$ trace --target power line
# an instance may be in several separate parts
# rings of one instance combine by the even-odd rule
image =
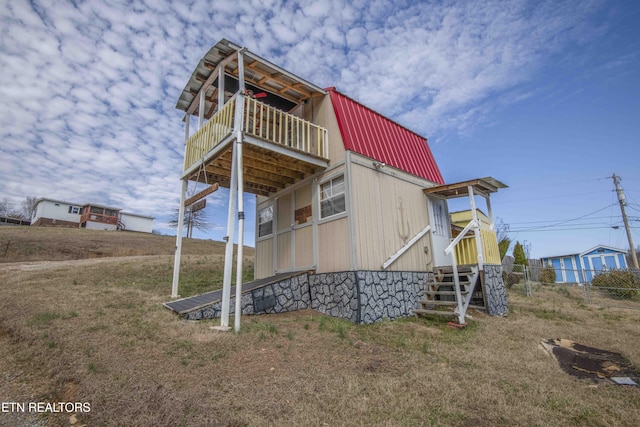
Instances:
[[[567,224],[565,223],[576,221],[604,210],[610,207],[612,205],[608,205],[604,207],[597,210],[581,216],[579,217],[561,221],[554,224],[551,224],[538,227],[533,227],[528,229],[516,230],[519,231],[533,231],[546,228],[554,227],[558,225]]]
[[[509,203],[524,202],[542,200],[571,197],[577,196],[588,195],[592,195],[598,193],[610,192],[610,190],[601,190],[597,191],[581,193],[576,193],[566,194],[551,196],[536,198],[531,198],[515,200],[510,200],[504,201],[502,200],[498,203],[503,204]]]

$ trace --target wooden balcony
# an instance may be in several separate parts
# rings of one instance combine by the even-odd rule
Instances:
[[[496,233],[492,230],[480,228],[480,232],[482,243],[482,248],[485,264],[501,264],[501,262],[497,240]],[[476,243],[474,235],[470,234],[462,239],[455,248],[456,258],[458,264],[477,264],[478,262],[477,258],[478,256]]]
[[[249,97],[235,95],[193,135],[187,140],[185,157],[184,174],[190,180],[209,183],[217,182],[224,187],[229,187],[233,144],[236,137],[234,129],[239,128],[243,133],[243,154],[245,191],[261,195],[268,195],[278,191],[328,166],[327,135],[326,129]],[[240,126],[235,126],[239,116],[243,118]],[[242,108],[241,112],[235,111],[238,107]]]

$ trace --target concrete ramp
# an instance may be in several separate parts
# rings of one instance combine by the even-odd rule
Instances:
[[[175,312],[180,315],[186,315],[190,313],[215,304],[221,301],[222,297],[222,289],[217,290],[194,296],[163,303],[164,307]],[[242,291],[243,295],[253,291],[257,289],[272,285],[298,276],[307,274],[306,270],[304,271],[298,271],[283,273],[273,276],[248,282],[243,284]],[[233,286],[230,293],[232,301],[235,299],[235,286]]]

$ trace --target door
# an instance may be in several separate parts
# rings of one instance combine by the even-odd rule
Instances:
[[[564,281],[568,283],[575,283],[577,282],[576,277],[576,270],[574,266],[573,267],[573,262],[571,257],[567,257],[563,258],[564,267],[565,279]]]
[[[446,200],[433,197],[428,197],[429,219],[431,226],[430,234],[431,234],[433,267],[452,265],[451,255],[445,255],[444,249],[450,244],[451,238],[451,230],[447,205]]]

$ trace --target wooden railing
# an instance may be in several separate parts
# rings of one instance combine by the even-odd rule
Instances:
[[[246,97],[243,131],[249,134],[270,142],[291,148],[323,158],[327,158],[327,148],[326,129],[293,115],[267,105],[255,99]]]
[[[293,149],[322,158],[328,158],[327,139],[327,130],[303,119],[272,107],[252,98],[244,97],[244,116],[242,128],[246,135],[251,135],[266,141]],[[193,135],[187,141],[184,167],[185,171],[198,162],[210,151],[230,134],[234,128],[235,108],[237,104],[237,95],[225,104],[223,108],[218,112]]]
[[[213,116],[193,135],[187,140],[186,148],[184,170],[186,170],[197,162],[207,153],[222,141],[233,130],[234,114],[235,110],[236,98],[232,98],[224,105],[222,109]]]
[[[483,259],[485,264],[501,264],[496,234],[494,231],[480,228],[480,232],[482,243]],[[463,237],[455,248],[456,254],[456,258],[460,264],[478,264],[477,258],[478,256],[477,247],[474,236]]]

